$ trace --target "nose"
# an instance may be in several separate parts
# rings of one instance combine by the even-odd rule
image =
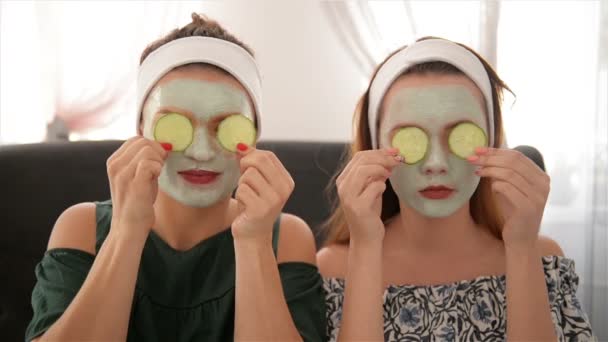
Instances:
[[[214,147],[213,138],[209,133],[206,127],[197,127],[195,130],[193,140],[191,145],[184,151],[184,155],[188,157],[197,161],[208,161],[213,159],[218,154]]]
[[[442,175],[447,174],[448,168],[448,152],[438,139],[436,139],[430,143],[428,154],[424,160],[422,166],[422,170],[423,174],[428,175]]]

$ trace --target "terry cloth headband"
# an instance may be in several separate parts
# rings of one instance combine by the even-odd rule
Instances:
[[[158,80],[174,68],[192,63],[207,63],[218,67],[228,72],[242,84],[252,98],[255,112],[255,120],[258,139],[261,131],[260,115],[261,109],[261,79],[258,67],[252,56],[244,49],[236,44],[221,39],[197,36],[177,39],[162,46],[145,58],[138,71],[137,88],[137,125],[139,125],[145,99]]]
[[[396,79],[409,68],[415,65],[427,62],[439,61],[447,63],[457,68],[472,80],[482,92],[487,106],[488,132],[490,146],[494,146],[494,121],[493,104],[490,80],[483,65],[475,55],[465,48],[451,41],[440,39],[430,39],[417,42],[405,48],[389,58],[378,71],[370,87],[369,96],[368,121],[373,149],[378,148],[377,135],[378,113],[381,102],[388,89]]]

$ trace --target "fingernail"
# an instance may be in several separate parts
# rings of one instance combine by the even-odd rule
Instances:
[[[242,143],[238,143],[237,145],[237,149],[242,152],[246,151],[248,148],[248,146],[246,144]]]
[[[171,151],[172,149],[172,144],[170,143],[160,143],[162,147],[165,151]]]
[[[400,155],[395,156],[394,158],[397,162],[404,163],[405,161],[404,157]]]
[[[396,148],[390,148],[386,151],[390,154],[388,155],[398,155],[396,154],[400,151]]]
[[[471,162],[475,162],[475,161],[479,160],[479,156],[475,155],[473,155],[468,157],[467,156],[467,160]]]
[[[486,147],[477,147],[475,150],[476,153],[480,154],[484,154],[488,152],[488,148]]]
[[[477,175],[480,175],[481,171],[481,169],[477,169],[473,172]]]

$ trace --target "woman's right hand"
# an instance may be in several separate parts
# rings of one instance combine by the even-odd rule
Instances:
[[[171,150],[171,145],[165,143],[161,144],[138,135],[126,141],[117,151],[113,153],[107,161],[107,169],[109,180],[113,207],[112,230],[116,227],[128,227],[130,233],[141,233],[141,237],[145,239],[154,223],[155,218],[153,205],[156,199],[158,188],[158,178],[168,154],[166,149]]]
[[[393,169],[403,161],[403,157],[399,156],[397,149],[369,150],[357,152],[337,179],[337,192],[344,211],[346,221],[349,228],[351,241],[382,241],[385,229],[380,216],[382,207],[382,195],[386,188],[386,181],[390,176]]]

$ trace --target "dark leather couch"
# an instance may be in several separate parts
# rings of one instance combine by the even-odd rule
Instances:
[[[72,205],[80,202],[110,199],[105,161],[120,145],[121,141],[86,142],[0,146],[0,226],[2,230],[0,237],[0,341],[23,341],[25,329],[31,318],[30,295],[35,282],[34,269],[44,252],[53,224],[62,211]],[[331,178],[341,165],[346,145],[342,143],[263,142],[257,147],[274,151],[292,175],[297,186],[283,211],[301,216],[315,232],[318,244],[322,237],[318,228],[329,214],[330,206],[325,190]],[[520,146],[515,148],[529,157],[544,169],[543,157],[534,147]]]
[[[101,141],[97,142],[85,142],[0,146],[0,223],[2,230],[0,241],[0,341],[23,341],[25,329],[31,318],[30,295],[35,282],[34,271],[35,266],[45,252],[50,232],[56,219],[64,209],[76,203],[87,201],[110,199],[105,161],[120,145],[121,141]],[[315,231],[329,214],[329,204],[324,189],[339,166],[345,147],[342,143],[267,142],[258,144],[260,148],[274,151],[290,172],[296,184],[295,189],[284,210],[302,217]]]

